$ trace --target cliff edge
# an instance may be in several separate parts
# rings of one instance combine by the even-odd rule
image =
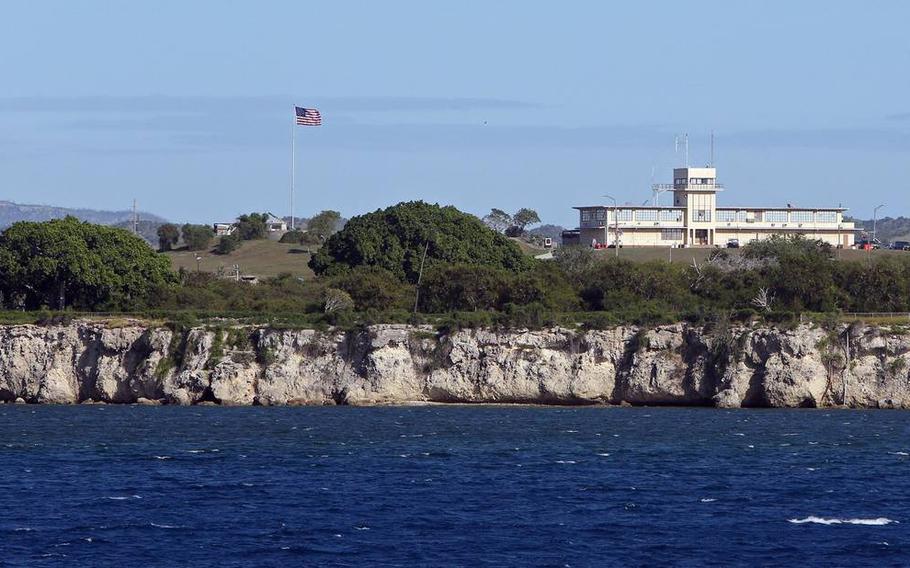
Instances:
[[[86,319],[59,326],[0,326],[0,401],[63,404],[86,402],[251,405],[393,404],[410,402],[677,405],[736,407],[809,407],[910,408],[910,334],[902,328],[873,327],[856,324],[831,330],[809,325],[787,330],[767,327],[731,327],[714,330],[680,324],[652,328],[620,327],[599,331],[575,331],[561,328],[533,331],[463,330],[441,335],[426,326],[376,325],[353,331],[280,330],[261,327],[194,328],[181,331],[135,323],[113,327]]]

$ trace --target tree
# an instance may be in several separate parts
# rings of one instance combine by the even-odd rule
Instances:
[[[341,216],[338,211],[330,210],[324,210],[312,218],[307,223],[307,232],[317,237],[323,242],[338,230],[338,225],[341,220]]]
[[[324,309],[325,313],[331,313],[353,309],[354,303],[350,295],[346,291],[330,288],[325,290],[324,301]]]
[[[416,201],[397,204],[388,208],[352,218],[342,230],[332,235],[310,261],[309,266],[318,274],[331,274],[358,266],[379,266],[391,272],[399,278],[412,283],[416,282],[425,250],[427,268],[438,263],[463,263],[493,266],[515,271],[527,268],[531,262],[513,242],[485,226],[480,220],[451,206],[445,207]]]
[[[241,240],[249,240],[264,239],[267,234],[267,222],[269,215],[266,213],[255,213],[240,215],[237,219],[237,230],[236,232]]]
[[[414,297],[414,287],[402,283],[395,275],[383,268],[374,266],[360,266],[330,279],[327,286],[343,290],[349,294],[353,301],[356,309],[361,311],[370,309],[383,310],[394,308],[409,309],[413,307]]]
[[[501,209],[493,208],[490,213],[483,218],[483,222],[489,227],[495,231],[501,233],[505,232],[513,223],[512,217]]]
[[[239,236],[236,233],[222,236],[216,247],[215,253],[223,255],[229,254],[239,248],[242,242]]]
[[[536,211],[526,208],[520,208],[512,217],[512,226],[517,227],[519,235],[524,234],[525,231],[528,225],[540,223],[541,221]]]
[[[167,258],[156,253],[140,238],[125,230],[82,222],[73,217],[43,222],[17,222],[0,235],[0,291],[7,307],[38,309],[43,307],[89,309],[135,309],[148,306],[160,291],[177,282]]]
[[[190,251],[196,251],[208,249],[214,236],[214,232],[212,228],[206,225],[202,225],[184,224],[181,229],[184,242]]]
[[[180,229],[176,224],[166,223],[159,226],[157,230],[157,234],[159,243],[159,251],[170,251],[177,243],[180,237]]]

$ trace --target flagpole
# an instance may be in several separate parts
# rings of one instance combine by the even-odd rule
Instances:
[[[295,230],[294,209],[295,177],[296,164],[295,155],[296,113],[296,105],[294,108],[294,120],[292,123],[292,145],[291,174],[290,197],[290,226],[291,230]]]

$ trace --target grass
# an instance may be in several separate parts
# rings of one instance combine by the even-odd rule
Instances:
[[[210,251],[193,252],[184,250],[172,251],[164,253],[170,260],[174,271],[183,268],[189,271],[197,270],[196,254],[202,257],[198,265],[198,269],[205,272],[216,272],[221,269],[230,274],[233,264],[238,264],[242,275],[253,275],[263,277],[275,276],[282,273],[289,273],[295,276],[310,278],[314,276],[307,264],[311,256],[304,245],[286,244],[268,240],[244,241],[239,249],[227,255],[217,255]]]

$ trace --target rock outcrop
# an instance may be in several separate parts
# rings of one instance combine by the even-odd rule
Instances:
[[[559,328],[535,331],[464,330],[441,336],[428,326],[378,325],[355,331],[282,330],[265,328],[196,328],[180,331],[134,323],[113,327],[87,320],[56,326],[0,326],[0,401],[63,404],[86,402],[251,405],[395,404],[413,402],[680,405],[735,407],[815,407],[910,408],[910,334],[903,328],[845,326],[831,331],[807,324],[791,329],[764,327],[707,329],[679,324],[646,329],[622,327],[599,331],[576,331]]]

